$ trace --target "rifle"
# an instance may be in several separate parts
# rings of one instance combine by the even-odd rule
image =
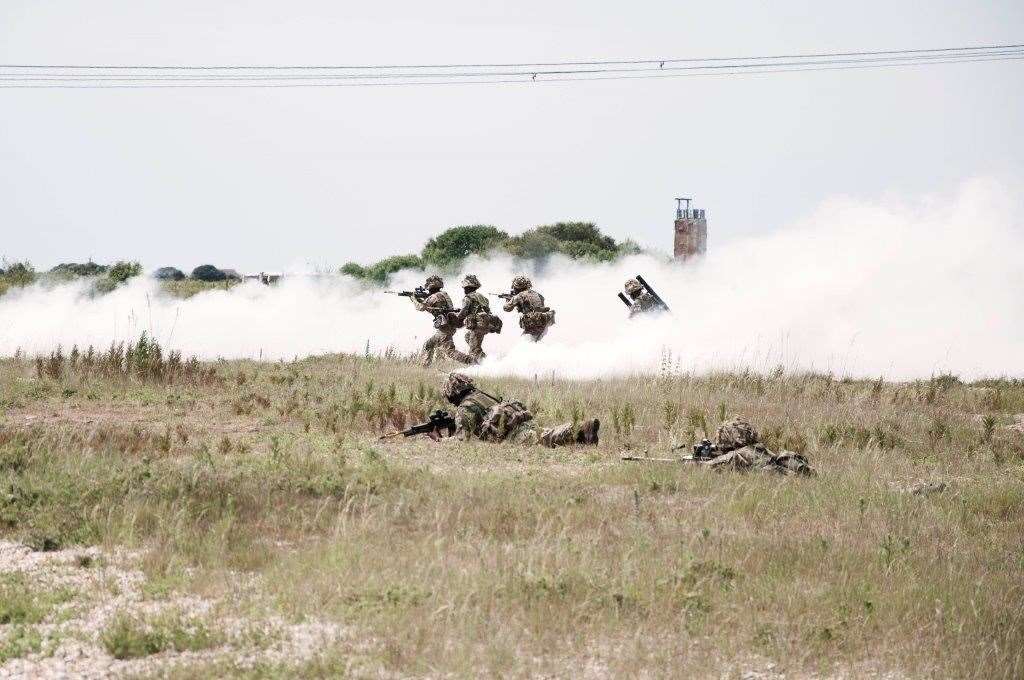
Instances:
[[[414,425],[408,429],[379,436],[379,440],[383,440],[399,436],[408,437],[437,431],[439,433],[446,430],[449,437],[454,435],[457,429],[457,424],[453,416],[446,410],[438,409],[429,415],[428,421],[423,423]]]
[[[512,293],[489,293],[487,294],[504,300],[508,300],[515,295]]]
[[[654,290],[644,279],[641,275],[637,275],[635,278],[654,299],[660,308],[667,312],[670,312],[670,308]]]
[[[644,456],[626,455],[621,455],[621,460],[627,461],[646,462],[691,462],[696,463],[709,461],[714,459],[718,453],[718,447],[707,439],[703,439],[700,443],[692,446],[693,453],[692,456],[682,456],[678,458],[653,458]],[[684,448],[686,446],[679,446],[672,449],[674,451]]]
[[[393,294],[404,297],[410,297],[420,301],[429,297],[430,293],[422,286],[418,286],[412,291],[396,291],[386,290],[385,293],[389,294]]]

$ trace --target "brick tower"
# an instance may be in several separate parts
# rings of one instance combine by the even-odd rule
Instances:
[[[674,230],[674,256],[677,260],[684,261],[694,256],[705,254],[707,246],[707,223],[704,210],[690,207],[691,198],[677,198],[677,209]]]

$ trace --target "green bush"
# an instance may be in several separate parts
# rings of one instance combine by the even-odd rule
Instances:
[[[425,245],[420,255],[395,256],[366,267],[351,261],[340,268],[340,272],[361,280],[386,283],[391,274],[403,269],[427,269],[450,270],[455,268],[466,258],[472,255],[483,255],[495,251],[503,251],[519,259],[541,260],[557,253],[571,258],[598,261],[609,261],[621,256],[640,253],[641,249],[635,242],[628,240],[620,244],[610,237],[603,234],[595,224],[588,222],[560,222],[553,224],[540,226],[513,237],[499,228],[489,225],[473,225],[453,227],[430,239]]]
[[[111,266],[107,274],[110,279],[117,283],[123,283],[129,279],[140,275],[142,271],[141,265],[137,262],[119,261]]]
[[[368,267],[364,267],[352,262],[348,263],[341,268],[341,273],[349,275],[359,279],[372,281],[382,284],[387,283],[390,275],[404,269],[424,269],[424,263],[419,256],[410,254],[390,257],[380,261]]]
[[[561,222],[554,224],[537,227],[534,231],[551,236],[562,242],[589,243],[602,250],[613,251],[616,247],[616,243],[613,238],[603,235],[594,223],[584,222]]]
[[[191,278],[195,280],[209,282],[223,281],[228,278],[225,273],[214,265],[205,264],[197,267],[192,271]]]
[[[28,261],[21,262],[7,263],[3,275],[4,282],[12,286],[23,286],[32,284],[36,280],[37,276],[35,269]]]
[[[426,263],[440,267],[447,267],[473,254],[484,254],[502,246],[509,240],[509,235],[496,227],[488,225],[471,225],[451,228],[428,241],[421,253],[422,260]]]
[[[68,279],[81,276],[98,276],[108,272],[108,267],[91,261],[84,263],[76,263],[72,262],[59,264],[51,269],[50,273],[60,277]]]

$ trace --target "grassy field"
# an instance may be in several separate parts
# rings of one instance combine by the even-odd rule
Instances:
[[[377,442],[378,434],[418,420],[437,406],[440,375],[403,360],[334,355],[287,363],[169,361],[149,350],[144,359],[75,356],[0,360],[0,670],[12,674],[63,668],[136,676],[353,677],[931,677],[1020,678],[1024,672],[1024,383],[999,381],[968,385],[949,375],[914,384],[840,380],[818,375],[662,375],[594,381],[482,379],[487,390],[522,399],[545,425],[592,415],[602,419],[602,444],[595,449],[545,449],[418,439]],[[682,464],[621,462],[622,450],[664,457],[673,444],[689,443],[736,413],[751,419],[770,446],[805,452],[819,475],[811,479],[714,472]],[[944,482],[945,491],[921,496],[908,492],[919,481]]]

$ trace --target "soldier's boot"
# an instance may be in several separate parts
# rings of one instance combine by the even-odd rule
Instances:
[[[453,346],[446,350],[446,355],[453,360],[460,363],[468,365],[478,363],[473,356],[462,352]]]
[[[582,424],[576,438],[577,443],[583,445],[597,445],[599,442],[599,435],[600,421],[597,419],[591,419]]]

